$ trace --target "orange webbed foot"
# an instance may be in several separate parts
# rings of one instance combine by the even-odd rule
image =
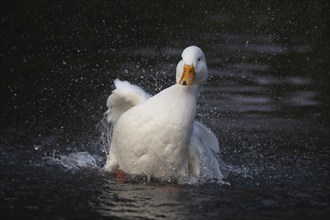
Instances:
[[[127,179],[127,174],[123,171],[119,169],[116,171],[116,181],[122,182],[126,182],[128,178]]]

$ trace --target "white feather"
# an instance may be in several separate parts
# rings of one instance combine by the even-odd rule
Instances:
[[[133,85],[126,81],[121,81],[117,78],[114,82],[116,88],[108,98],[107,101],[106,105],[108,109],[106,113],[107,117],[107,121],[112,123],[115,125],[117,122],[120,116],[129,109],[146,101],[146,100],[151,96],[144,91],[144,90],[139,87],[135,85]]]

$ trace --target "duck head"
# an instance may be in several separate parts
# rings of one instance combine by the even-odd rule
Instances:
[[[208,77],[208,74],[206,61],[205,56],[203,52],[199,47],[195,46],[192,46],[185,48],[183,52],[182,53],[182,59],[178,64],[176,70],[176,82],[181,85],[186,86],[190,86],[195,84],[199,86],[201,88],[206,81]]]

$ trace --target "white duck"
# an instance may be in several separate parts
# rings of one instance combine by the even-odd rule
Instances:
[[[104,169],[112,172],[120,170],[128,174],[144,174],[167,180],[174,179],[183,182],[194,180],[206,180],[210,178],[222,179],[222,175],[219,169],[219,165],[211,150],[219,153],[219,145],[215,135],[199,122],[195,121],[196,107],[196,99],[208,77],[208,73],[205,56],[201,49],[195,46],[190,46],[183,51],[181,60],[178,64],[176,70],[176,84],[151,97],[140,88],[125,81],[114,80],[116,88],[109,97],[107,101],[107,118],[114,126],[109,154]]]

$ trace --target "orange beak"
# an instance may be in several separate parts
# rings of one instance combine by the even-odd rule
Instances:
[[[193,64],[189,65],[184,64],[183,73],[180,80],[179,79],[179,84],[182,85],[192,85],[195,79],[195,74],[196,76]]]

